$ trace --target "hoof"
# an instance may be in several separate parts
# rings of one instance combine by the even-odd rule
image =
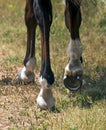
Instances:
[[[82,83],[83,71],[81,63],[78,61],[74,62],[76,63],[69,62],[69,64],[67,64],[66,68],[65,66],[65,74],[63,80],[63,82],[66,88],[67,88],[71,91],[77,91],[80,87],[81,89]]]
[[[18,74],[18,80],[17,81],[21,83],[28,84],[32,82],[34,83],[35,77],[35,76],[34,72],[28,72],[26,73],[23,68]]]
[[[50,97],[49,99],[45,99],[44,97],[40,96],[38,96],[37,100],[37,104],[38,108],[40,108],[42,110],[48,109],[52,110],[52,107],[53,109],[55,105],[55,101],[54,97]]]
[[[82,76],[75,76],[77,77],[70,76],[66,75],[68,76],[64,76],[63,82],[66,88],[67,88],[71,91],[76,91],[81,88],[82,84]]]
[[[41,86],[40,92],[37,98],[37,104],[38,106],[41,110],[46,109],[52,109],[55,105],[55,100],[53,96],[52,89],[50,86],[48,88],[47,80],[45,79],[40,78],[40,82]]]

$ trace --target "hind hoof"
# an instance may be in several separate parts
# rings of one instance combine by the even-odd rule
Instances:
[[[68,76],[64,76],[63,82],[66,88],[67,88],[71,91],[76,91],[81,88],[82,84],[82,76],[75,76],[77,77],[70,76],[66,75]]]
[[[23,68],[18,74],[18,81],[24,83],[24,84],[28,84],[32,82],[34,82],[35,78],[35,76],[34,72],[27,72],[27,74],[24,70],[23,72]]]

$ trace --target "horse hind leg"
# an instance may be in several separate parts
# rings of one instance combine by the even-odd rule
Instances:
[[[83,68],[82,67],[81,61],[82,57],[81,59],[82,52],[81,43],[80,39],[79,30],[81,22],[81,17],[80,4],[80,0],[77,0],[76,2],[67,0],[66,1],[65,18],[65,22],[68,29],[70,33],[71,37],[71,39],[69,43],[68,50],[69,58],[70,58],[69,62],[65,68],[64,80],[64,84],[69,90],[74,91],[78,90],[81,87],[82,83]],[[79,3],[77,2],[79,1]]]
[[[26,53],[24,61],[24,66],[20,72],[19,73],[18,75],[19,83],[20,81],[25,83],[26,84],[30,82],[33,82],[34,80],[35,74],[34,76],[34,71],[36,63],[35,52],[35,31],[37,24],[34,14],[33,9],[33,1],[27,0],[26,1],[25,16],[25,22],[27,29],[27,44]]]

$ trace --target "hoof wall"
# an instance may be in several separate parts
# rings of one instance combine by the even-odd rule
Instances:
[[[80,87],[81,89],[82,83],[82,78],[79,76],[75,77],[71,76],[68,76],[68,75],[64,77],[63,82],[66,88],[67,88],[71,91],[77,91]]]

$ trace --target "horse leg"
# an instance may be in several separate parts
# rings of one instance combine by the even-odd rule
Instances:
[[[19,79],[25,83],[26,84],[30,82],[34,81],[34,72],[33,72],[35,68],[36,61],[35,56],[35,31],[37,24],[34,14],[33,9],[33,0],[26,0],[25,15],[25,22],[27,29],[27,42],[26,55],[24,61],[24,66],[20,72],[19,73]]]
[[[69,90],[73,91],[77,90],[81,87],[82,83],[82,79],[83,71],[81,62],[82,56],[81,58],[82,54],[81,42],[80,39],[79,30],[81,22],[81,14],[80,5],[81,0],[72,1],[70,0],[66,0],[65,18],[66,27],[67,27],[70,33],[71,39],[69,43],[68,50],[69,58],[70,58],[69,62],[65,68],[64,80],[64,84]]]
[[[38,24],[40,28],[41,34],[41,52],[42,50],[41,59],[41,66],[40,79],[41,89],[39,94],[37,98],[37,103],[40,108],[43,109],[49,108],[50,109],[54,106],[55,102],[55,100],[52,93],[52,89],[51,86],[54,82],[54,75],[51,68],[50,59],[50,54],[49,43],[50,27],[52,23],[52,8],[51,1],[49,0],[40,0],[40,3],[39,0],[35,0],[34,2],[34,6],[33,7],[35,16]]]

